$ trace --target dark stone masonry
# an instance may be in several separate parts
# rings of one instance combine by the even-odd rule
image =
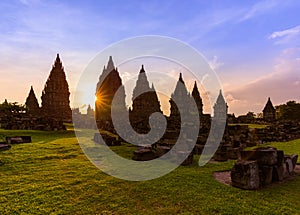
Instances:
[[[251,190],[255,190],[261,188],[274,182],[279,182],[296,175],[295,171],[298,155],[284,155],[284,152],[275,148],[267,147],[262,148],[258,148],[254,150],[246,151],[241,151],[239,160],[235,164],[231,171],[231,181],[232,185],[239,188]]]

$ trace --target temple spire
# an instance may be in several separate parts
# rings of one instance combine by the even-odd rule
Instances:
[[[45,84],[41,99],[42,101],[41,109],[43,114],[49,117],[57,119],[64,121],[71,121],[72,116],[71,112],[70,103],[69,96],[70,98],[70,93],[68,83],[66,79],[66,75],[59,54],[57,54],[54,65],[51,70],[48,78]]]
[[[202,99],[198,90],[197,84],[195,80],[194,86],[192,92],[192,96],[194,100],[196,103],[200,117],[203,113],[203,104]]]
[[[154,84],[152,83],[151,89],[154,91],[155,91]]]
[[[214,118],[220,120],[226,120],[227,116],[228,107],[222,94],[222,90],[220,90],[219,93],[218,97],[215,104],[213,108],[214,108]]]
[[[28,109],[28,112],[32,114],[39,114],[39,110],[40,110],[38,102],[33,89],[33,86],[31,86],[30,91],[27,98],[26,97],[26,101],[25,104]]]
[[[181,82],[184,84],[183,78],[182,77],[182,73],[180,73],[179,80]]]
[[[145,73],[144,66],[143,64],[140,71],[140,73]]]
[[[195,80],[193,90],[197,90],[198,92],[198,89],[196,81]]]
[[[160,109],[160,103],[157,96],[153,83],[150,89],[149,84],[146,73],[144,69],[144,68],[143,64],[138,75],[138,80],[136,81],[136,85],[133,91],[132,100],[132,108],[130,112],[129,118],[131,123],[135,130],[141,133],[148,133],[150,127],[149,122],[149,118],[152,113],[158,112],[163,113]]]
[[[106,70],[109,72],[113,71],[115,68],[114,63],[112,57],[113,56],[109,56],[109,60],[107,65]]]
[[[58,52],[55,60],[54,67],[60,69],[62,68],[62,64],[61,60],[59,56],[59,54]]]

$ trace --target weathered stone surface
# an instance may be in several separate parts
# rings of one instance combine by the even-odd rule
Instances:
[[[293,166],[293,171],[295,168],[297,163],[298,157],[298,155],[291,155],[292,162]]]
[[[226,151],[218,151],[214,154],[213,159],[216,161],[221,161],[219,162],[226,161],[228,160],[227,153]]]
[[[3,143],[0,143],[0,151],[2,151],[7,150],[11,148],[11,145]]]
[[[162,156],[168,152],[169,152],[170,148],[171,147],[165,146],[158,146],[156,149],[156,150],[155,154],[159,157]]]
[[[259,148],[259,149],[248,151],[241,151],[241,159],[244,160],[258,160],[256,161],[260,164],[258,165],[273,165],[277,164],[278,161],[277,156],[277,150],[273,148],[265,148],[263,149]]]
[[[286,165],[288,173],[291,174],[293,171],[294,170],[292,160],[290,157],[286,157],[285,160]]]
[[[240,151],[240,148],[228,148],[227,151],[227,158],[230,159],[235,159],[233,160],[238,159]]]
[[[232,185],[243,189],[248,189],[253,190],[258,189],[260,185],[259,174],[259,170],[257,161],[238,161],[234,166],[231,171],[231,175]]]
[[[282,181],[284,178],[284,169],[283,165],[279,165],[281,166],[273,166],[273,168],[272,181]]]
[[[26,143],[30,143],[32,142],[31,140],[31,136],[15,136],[13,137],[6,137],[6,142],[9,144]]]
[[[134,155],[132,159],[138,161],[146,161],[151,160],[156,158],[156,156],[154,152],[149,148],[142,148],[140,149],[139,149],[135,151],[134,150]]]
[[[273,167],[271,166],[261,166],[259,167],[260,171],[260,183],[263,185],[267,185],[271,183],[272,183],[273,173]]]
[[[281,150],[277,150],[277,165],[280,165],[278,166],[283,165],[284,159],[284,152]]]
[[[42,116],[40,117],[35,117],[29,114],[25,113],[12,113],[10,114],[5,114],[3,118],[2,116],[0,119],[1,128],[11,130],[40,130],[47,131],[62,130],[66,130],[66,128],[63,123],[64,122],[51,118]]]

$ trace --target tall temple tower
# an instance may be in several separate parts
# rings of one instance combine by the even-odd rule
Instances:
[[[269,122],[277,120],[276,119],[276,111],[270,99],[270,97],[269,97],[267,102],[263,110],[263,118],[265,121],[269,121]]]
[[[188,92],[183,79],[181,72],[174,91],[175,92],[171,94],[171,97],[169,101],[170,103],[170,115],[168,125],[169,125],[175,128],[180,129],[181,123],[181,115],[179,109],[186,111],[187,114],[190,111],[188,107],[189,107],[189,103],[191,98],[189,93]]]
[[[213,108],[214,108],[214,119],[218,120],[222,120],[222,121],[227,119],[227,115],[228,109],[227,103],[226,103],[224,98],[222,94],[222,91],[220,90],[215,104]]]
[[[64,121],[71,121],[72,117],[71,112],[69,96],[70,96],[69,88],[64,70],[58,53],[57,56],[49,76],[47,80],[41,97],[42,101],[42,112],[45,116]]]
[[[102,73],[99,78],[99,82],[97,84],[96,91],[95,96],[96,94],[95,109],[95,118],[99,129],[100,128],[112,130],[113,126],[112,123],[111,114],[112,102],[115,95],[118,89],[120,88],[120,93],[116,103],[118,107],[114,108],[122,110],[126,109],[125,100],[125,90],[117,68],[115,68],[112,58],[110,55],[108,63],[105,68],[105,65]]]
[[[202,99],[198,90],[197,84],[195,80],[194,86],[192,92],[192,96],[197,106],[199,115],[199,119],[203,114],[203,104]]]
[[[28,96],[26,99],[26,100],[25,104],[28,110],[28,113],[35,115],[39,115],[40,113],[40,109],[37,98],[36,98],[33,88],[33,87],[32,85]]]
[[[153,83],[151,88],[150,88],[144,68],[143,64],[142,67],[139,73],[138,79],[136,83],[136,85],[133,91],[132,100],[132,110],[129,110],[129,115],[130,121],[134,129],[141,133],[147,133],[150,131],[149,122],[149,118],[152,113],[158,112],[162,113],[161,109],[160,108],[160,102],[159,102]]]

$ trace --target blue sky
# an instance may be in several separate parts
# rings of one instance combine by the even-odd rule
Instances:
[[[6,98],[10,101],[24,102],[32,84],[39,98],[57,52],[59,52],[63,61],[72,93],[82,70],[97,53],[107,46],[118,41],[129,37],[145,35],[158,35],[169,36],[183,41],[194,47],[205,56],[220,78],[229,107],[229,111],[237,114],[243,114],[249,111],[260,112],[270,95],[274,104],[284,103],[288,100],[300,100],[299,92],[300,88],[300,1],[294,0],[278,1],[149,1],[77,1],[4,0],[0,2],[0,64],[1,68],[0,101]]]

